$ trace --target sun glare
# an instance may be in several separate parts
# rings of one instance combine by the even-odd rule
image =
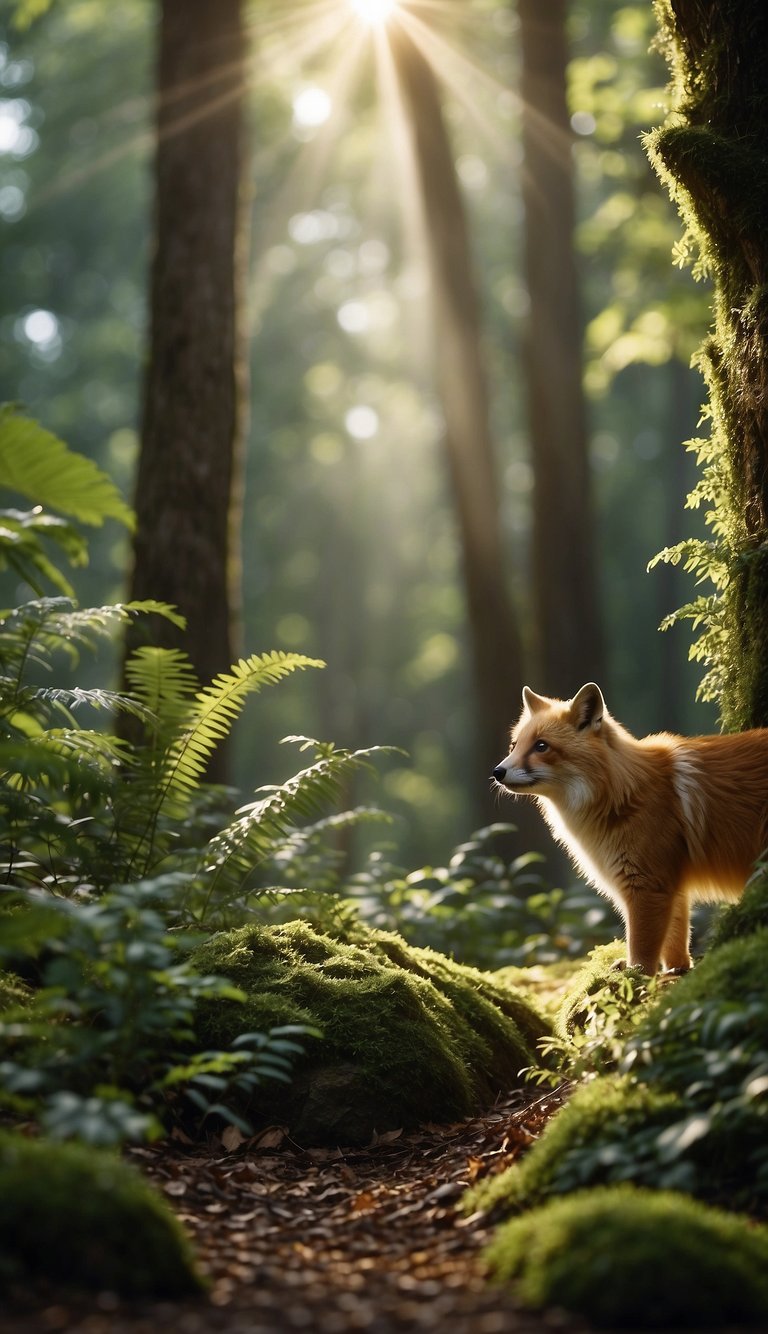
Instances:
[[[393,14],[397,6],[397,0],[351,0],[352,8],[361,20],[370,27],[377,27],[385,25]]]

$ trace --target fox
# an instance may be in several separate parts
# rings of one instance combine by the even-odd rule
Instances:
[[[600,686],[588,682],[569,700],[549,698],[524,687],[522,715],[512,729],[510,753],[492,772],[500,790],[535,799],[555,839],[564,846],[578,871],[615,905],[624,920],[628,965],[649,974],[686,972],[691,967],[690,916],[693,901],[737,901],[768,842],[768,728],[729,734],[686,737],[664,732],[637,739],[608,713]]]

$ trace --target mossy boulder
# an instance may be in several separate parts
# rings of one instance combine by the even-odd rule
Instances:
[[[42,1280],[79,1289],[112,1291],[125,1296],[179,1297],[202,1291],[202,1285],[185,1232],[160,1197],[136,1171],[110,1154],[75,1145],[35,1141],[5,1133],[0,1135],[0,1292]]]
[[[281,1119],[301,1143],[363,1143],[379,1132],[430,1121],[447,1122],[468,1116],[493,1100],[498,1092],[521,1083],[521,1069],[537,1064],[536,1041],[550,1030],[542,1017],[522,995],[477,970],[455,963],[428,949],[412,947],[392,933],[368,931],[365,944],[342,943],[299,921],[280,926],[249,926],[218,934],[195,951],[193,962],[200,971],[226,976],[248,995],[244,1005],[219,999],[199,1006],[196,1024],[199,1038],[208,1047],[226,1046],[240,1033],[300,1022],[320,1028],[324,1038],[306,1040],[306,1055],[295,1065],[293,1083],[284,1089],[271,1085],[244,1109],[252,1118]]]
[[[557,1306],[601,1326],[616,1329],[701,1329],[734,1324],[768,1328],[768,1232],[739,1217],[729,1215],[670,1192],[653,1192],[618,1186],[581,1193],[552,1202],[500,1227],[485,1255],[496,1280],[511,1284],[522,1303],[532,1309]]]
[[[680,1118],[680,1104],[678,1098],[632,1082],[628,1077],[608,1076],[581,1087],[552,1119],[539,1139],[523,1158],[501,1174],[484,1181],[467,1193],[462,1202],[468,1213],[478,1209],[510,1214],[584,1187],[645,1178],[652,1185],[656,1168],[653,1148],[660,1133]]]

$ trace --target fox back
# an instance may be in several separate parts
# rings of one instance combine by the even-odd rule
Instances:
[[[653,974],[661,962],[668,970],[689,968],[690,905],[693,899],[738,899],[755,863],[768,844],[768,728],[737,734],[687,738],[664,733],[637,739],[608,714],[600,688],[590,682],[568,702],[541,696],[525,687],[522,715],[513,729],[510,753],[493,772],[504,791],[536,800],[556,839],[564,844],[581,873],[614,902],[625,919],[629,962]]]

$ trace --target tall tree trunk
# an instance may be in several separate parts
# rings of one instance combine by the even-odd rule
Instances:
[[[517,0],[520,21],[525,273],[530,301],[526,346],[529,424],[534,478],[532,560],[541,691],[569,697],[584,681],[601,677],[603,668],[599,606],[595,574],[594,533],[584,394],[582,386],[582,322],[574,244],[575,215],[572,134],[566,101],[567,52],[567,0]]]
[[[390,41],[412,136],[431,266],[433,312],[438,382],[445,422],[444,441],[460,537],[478,710],[479,772],[486,780],[506,743],[508,726],[519,713],[522,682],[521,645],[505,572],[509,568],[500,533],[498,489],[489,420],[489,399],[482,356],[479,306],[473,278],[467,222],[435,77],[429,64],[401,26],[393,25]]]
[[[712,440],[706,443],[700,460],[704,468],[703,497],[712,504],[716,523],[717,565],[700,565],[700,572],[713,574],[718,588],[707,646],[711,671],[703,686],[706,696],[719,699],[723,722],[731,729],[768,725],[768,231],[765,220],[768,203],[768,100],[766,96],[766,53],[768,49],[768,4],[760,0],[659,0],[656,7],[672,70],[675,103],[669,123],[648,138],[650,157],[668,185],[711,275],[714,287],[714,329],[698,355],[710,394]]]
[[[245,416],[246,367],[242,351],[241,292],[246,262],[247,234],[242,172],[246,43],[241,0],[162,0],[157,74],[155,247],[151,279],[151,329],[136,496],[137,526],[131,597],[163,599],[176,605],[188,620],[183,636],[162,621],[152,626],[153,642],[184,647],[204,683],[233,660],[233,621],[239,613],[239,476]],[[210,776],[223,778],[222,766]]]

